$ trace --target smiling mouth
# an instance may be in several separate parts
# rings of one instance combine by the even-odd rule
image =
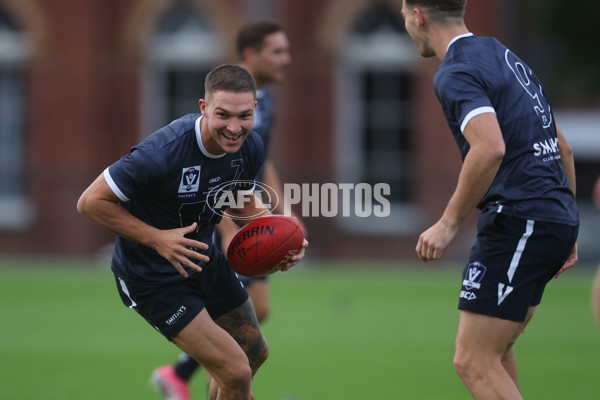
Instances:
[[[235,141],[239,140],[242,136],[241,134],[239,135],[229,135],[224,133],[220,133],[228,140],[231,141]]]

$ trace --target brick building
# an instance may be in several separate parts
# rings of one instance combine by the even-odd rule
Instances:
[[[458,154],[432,89],[432,77],[439,62],[421,59],[402,27],[401,0],[221,0],[0,0],[0,245],[0,253],[92,255],[114,238],[78,214],[75,206],[80,193],[106,167],[146,135],[179,115],[197,111],[197,99],[202,96],[204,74],[221,62],[236,62],[232,45],[239,24],[268,17],[281,22],[290,37],[294,62],[286,82],[275,89],[278,112],[271,153],[285,183],[388,183],[391,212],[390,217],[306,217],[313,254],[320,256],[414,258],[415,240],[423,228],[437,219],[454,187],[460,166]],[[501,36],[511,46],[512,15],[517,1],[481,0],[469,2],[467,24],[476,34]],[[470,244],[471,233],[467,228],[452,249],[457,251]]]

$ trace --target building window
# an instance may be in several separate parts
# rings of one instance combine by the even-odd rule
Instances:
[[[0,7],[0,229],[14,229],[25,228],[31,223],[33,216],[30,203],[25,194],[26,190],[25,155],[24,149],[25,135],[25,61],[29,53],[29,48],[22,32],[11,17]]]
[[[142,75],[142,136],[146,136],[153,131],[186,114],[199,112],[198,100],[204,96],[204,78],[222,57],[222,44],[209,19],[196,8],[187,2],[179,1],[168,10],[157,23],[147,49],[148,63]]]
[[[370,184],[383,183],[390,185],[390,193],[386,197],[391,203],[390,217],[386,218],[369,217],[339,218],[340,224],[348,231],[389,234],[410,233],[417,229],[419,220],[417,208],[411,202],[411,190],[414,174],[412,168],[412,107],[410,79],[416,66],[418,55],[410,38],[405,32],[403,20],[397,12],[382,2],[368,7],[354,22],[342,46],[337,85],[337,174],[340,182],[362,182]]]

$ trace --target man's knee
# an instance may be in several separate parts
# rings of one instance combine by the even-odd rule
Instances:
[[[232,389],[244,391],[249,389],[251,385],[253,373],[250,367],[247,363],[238,363],[230,365],[228,372],[226,377],[225,386]]]
[[[454,356],[453,363],[454,368],[459,377],[464,381],[468,378],[470,362],[464,351],[457,349]]]
[[[249,393],[253,375],[247,359],[244,357],[240,357],[236,359],[231,359],[224,365],[220,368],[210,371],[210,374],[214,382],[211,382],[209,393],[209,399],[216,398],[217,391],[223,391],[226,393]],[[210,395],[212,392],[212,398]]]
[[[465,383],[473,381],[482,376],[486,369],[483,365],[483,360],[475,355],[466,348],[464,347],[457,346],[453,361],[454,368],[461,380]]]
[[[262,364],[267,360],[269,353],[269,347],[266,341],[262,338],[247,354],[252,371],[255,373]]]

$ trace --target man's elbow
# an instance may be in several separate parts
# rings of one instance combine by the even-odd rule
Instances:
[[[85,191],[80,197],[77,202],[77,211],[81,214],[85,215],[89,215],[90,203],[89,198],[86,194]]]
[[[504,142],[502,142],[502,143],[489,149],[488,155],[489,159],[495,164],[501,164],[503,160],[506,153],[506,148]]]

